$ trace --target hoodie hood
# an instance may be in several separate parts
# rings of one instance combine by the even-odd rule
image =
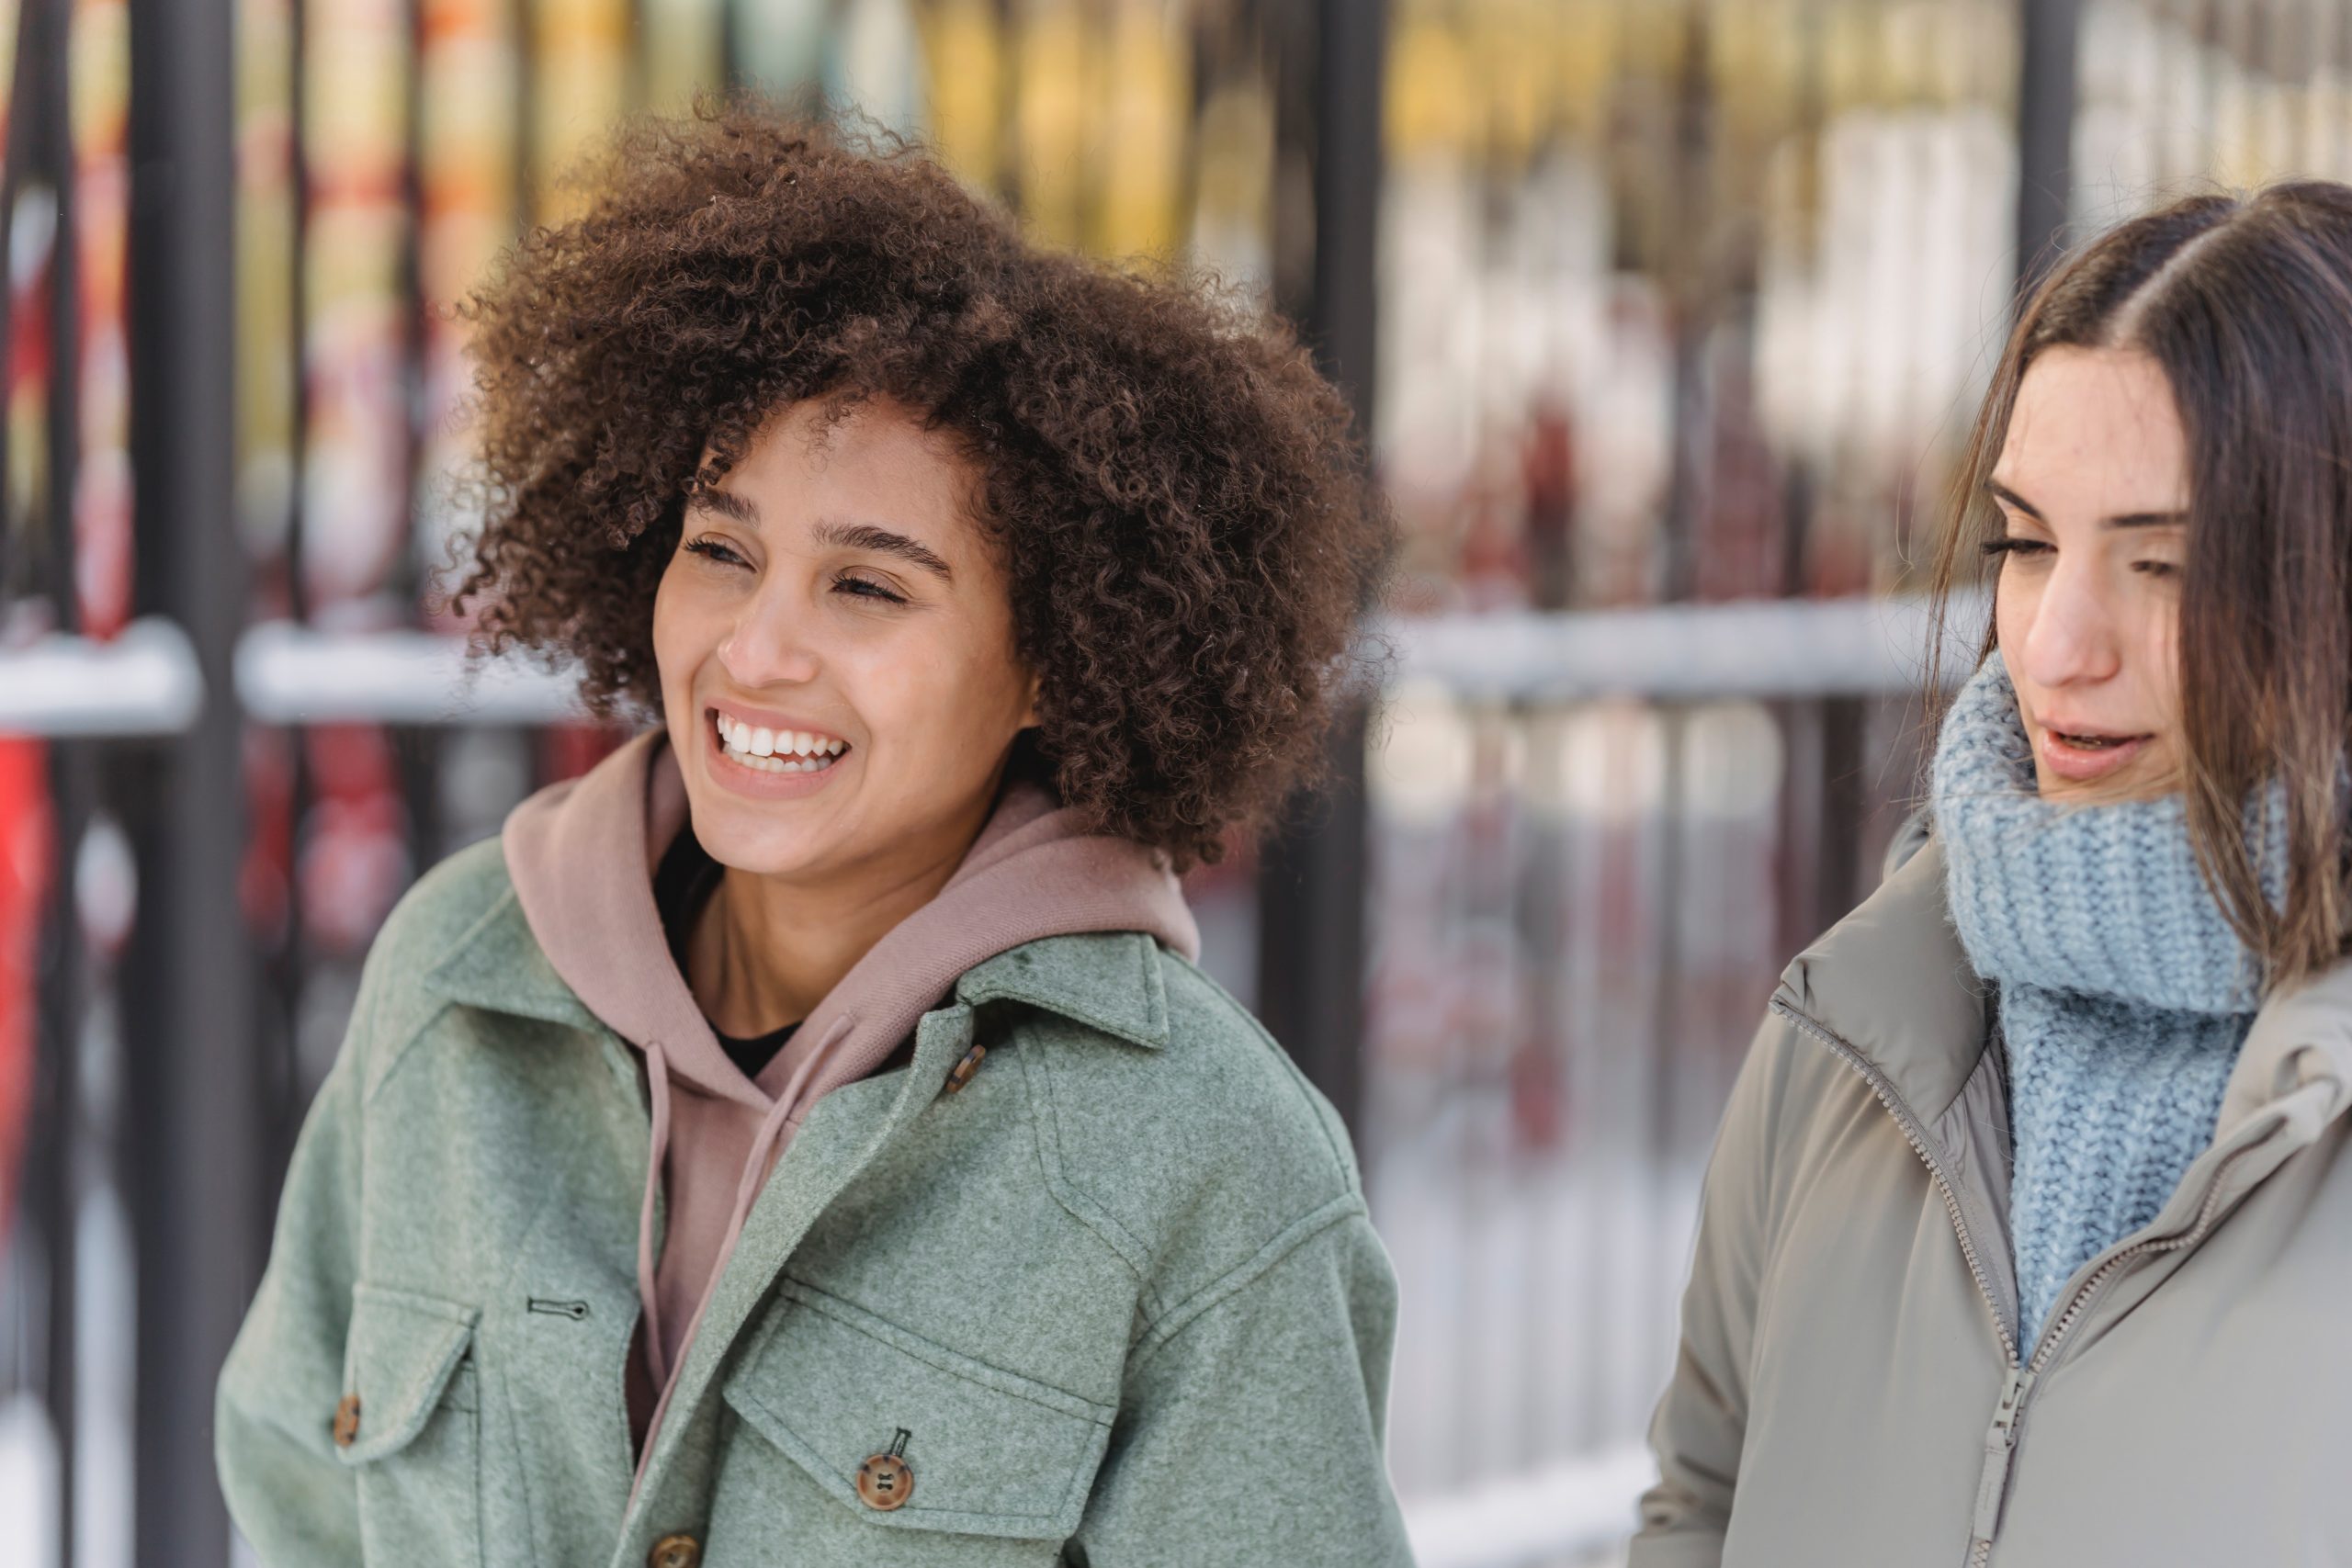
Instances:
[[[1198,954],[1197,929],[1164,858],[1133,840],[1083,830],[1075,815],[1034,784],[1010,785],[957,870],[934,898],[888,932],[811,1010],[785,1048],[753,1078],[728,1058],[673,958],[652,892],[654,868],[688,818],[684,783],[664,735],[656,729],[633,739],[582,777],[539,791],[511,813],[503,834],[503,855],[525,917],[552,967],[589,1010],[646,1056],[653,1129],[638,1252],[645,1373],[662,1398],[646,1412],[633,1394],[631,1416],[643,1453],[701,1312],[767,1175],[818,1099],[878,1068],[971,967],[1001,953],[1046,937],[1103,931],[1142,931],[1191,959]],[[667,1221],[656,1237],[657,1197],[667,1196]]]

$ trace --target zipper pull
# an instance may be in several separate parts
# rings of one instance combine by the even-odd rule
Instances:
[[[2022,1405],[2037,1374],[2018,1366],[2011,1366],[1984,1442],[1984,1463],[1981,1474],[1973,1517],[1972,1545],[1987,1549],[1996,1536],[2007,1486]]]

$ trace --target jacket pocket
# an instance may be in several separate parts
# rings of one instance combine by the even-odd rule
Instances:
[[[786,1279],[764,1336],[725,1385],[724,1397],[742,1419],[838,1502],[876,1527],[1037,1540],[1060,1540],[1076,1531],[1109,1435],[1114,1409],[957,1353],[804,1282]],[[876,1507],[860,1495],[860,1467],[896,1447],[912,1481],[904,1503],[896,1508]]]
[[[345,1409],[351,1412],[350,1441],[337,1445],[338,1458],[355,1471],[364,1560],[373,1564],[435,1563],[477,1568],[484,1562],[481,1539],[479,1392],[471,1348],[480,1311],[420,1293],[355,1284],[345,1367]]]

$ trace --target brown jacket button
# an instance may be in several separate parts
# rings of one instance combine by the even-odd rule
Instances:
[[[985,1045],[974,1044],[956,1065],[949,1074],[945,1087],[947,1094],[958,1093],[968,1082],[988,1053]]]
[[[348,1448],[355,1442],[358,1429],[361,1401],[356,1393],[344,1395],[338,1404],[333,1423],[333,1440],[338,1447]]]
[[[702,1553],[699,1542],[689,1535],[673,1534],[658,1540],[649,1552],[648,1568],[697,1568]]]
[[[894,1511],[910,1500],[914,1482],[912,1472],[903,1460],[892,1454],[881,1453],[868,1458],[858,1470],[855,1485],[861,1500],[877,1511]]]

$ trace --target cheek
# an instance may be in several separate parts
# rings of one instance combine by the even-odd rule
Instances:
[[[968,625],[942,626],[931,635],[894,642],[863,663],[858,674],[857,704],[869,725],[896,731],[902,746],[928,754],[946,756],[949,770],[986,773],[1018,727],[1027,693],[1027,677],[1012,666],[1009,650]]]
[[[2181,720],[2178,605],[2168,603],[2155,608],[2141,640],[2144,686],[2158,728],[2177,732]]]
[[[652,644],[659,684],[667,696],[684,691],[715,640],[707,632],[708,615],[698,606],[692,588],[674,561],[658,584],[652,615]]]
[[[674,570],[665,573],[657,589],[652,615],[651,639],[657,669],[657,681],[666,694],[670,689],[677,668],[676,647],[676,609],[672,586]]]
[[[2022,650],[2032,624],[2036,594],[2031,585],[2018,572],[2003,570],[1995,580],[1994,617],[1996,641],[2006,660]],[[2013,681],[2017,673],[2014,663],[2009,664]]]

